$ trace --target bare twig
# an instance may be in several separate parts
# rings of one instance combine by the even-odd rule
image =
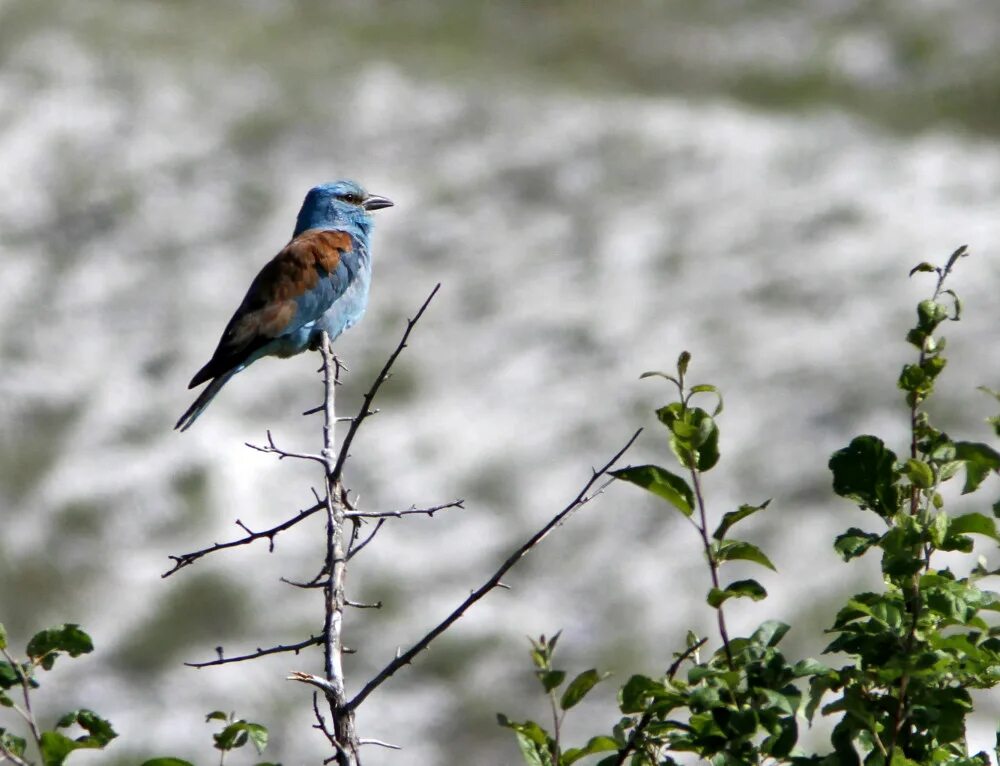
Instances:
[[[189,662],[183,663],[189,667],[200,668],[221,665],[257,659],[264,656],[280,653],[294,652],[296,654],[309,647],[322,644],[322,636],[311,636],[310,638],[296,644],[278,645],[265,649],[258,648],[255,652],[230,658],[222,657],[221,647],[219,651],[220,657],[216,660],[197,663]]]
[[[330,474],[333,482],[339,481],[346,460],[353,440],[360,426],[366,418],[372,414],[371,405],[379,389],[389,376],[389,371],[404,348],[411,332],[442,285],[438,282],[412,319],[407,320],[407,326],[400,341],[388,359],[371,387],[364,397],[362,405],[358,414],[352,421],[341,447],[336,463]]]
[[[453,508],[464,509],[464,499],[458,499],[447,503],[427,508],[417,508],[415,505],[403,510],[371,512],[365,511],[354,511],[348,512],[344,515],[349,519],[360,518],[369,518],[382,519],[391,517],[400,518],[406,515],[425,515],[433,517],[434,514],[442,510]]]
[[[312,696],[312,703],[314,714],[317,720],[317,724],[314,724],[314,728],[318,729],[324,734],[335,749],[339,751],[339,743],[337,743],[335,737],[331,731],[327,728],[326,721],[319,708],[318,701],[318,694],[314,692]]]
[[[284,450],[277,447],[270,430],[267,430],[266,434],[268,443],[265,445],[256,445],[249,442],[245,442],[245,446],[257,451],[267,454],[276,454],[281,459],[289,458],[317,462],[321,464],[325,464],[322,456],[308,453],[297,453]]]
[[[368,545],[369,545],[386,522],[386,518],[381,518],[376,523],[370,534],[363,540],[359,543],[355,544],[357,531],[357,527],[355,527],[348,553],[348,560],[350,560]]]
[[[317,512],[325,508],[325,502],[321,501],[300,511],[297,515],[271,528],[257,532],[250,531],[248,527],[238,520],[235,523],[248,533],[246,536],[226,543],[216,543],[203,549],[179,555],[172,555],[168,557],[175,562],[174,566],[160,576],[165,578],[205,556],[218,551],[249,544],[261,539],[267,539],[269,543],[269,550],[273,552],[275,535],[290,528]]]
[[[376,739],[366,738],[359,741],[359,745],[374,745],[393,750],[402,750],[401,746],[396,745]]]
[[[601,493],[613,479],[600,484],[593,493],[588,494],[598,481],[621,457],[632,445],[641,432],[641,428],[628,441],[603,467],[595,471],[574,499],[543,527],[512,553],[486,582],[472,593],[447,617],[405,652],[400,653],[360,690],[347,704],[348,709],[356,709],[371,693],[428,646],[437,637],[463,616],[467,610],[500,584],[502,577],[557,526],[561,524],[569,515]]]

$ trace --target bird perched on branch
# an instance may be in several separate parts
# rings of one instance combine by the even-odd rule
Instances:
[[[190,380],[189,389],[210,380],[209,384],[174,426],[183,431],[190,427],[231,377],[262,356],[288,357],[318,347],[323,330],[332,340],[361,319],[367,304],[371,272],[370,236],[373,224],[370,212],[393,205],[388,198],[370,194],[354,182],[343,180],[314,187],[308,192],[298,215],[291,241],[256,275],[243,300],[229,322],[210,361]]]

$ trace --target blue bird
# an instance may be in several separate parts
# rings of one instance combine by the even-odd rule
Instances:
[[[388,198],[370,194],[354,182],[343,180],[316,186],[309,191],[300,209],[291,241],[258,273],[225,329],[212,358],[191,380],[189,389],[210,380],[209,385],[180,418],[174,427],[183,431],[190,427],[230,378],[263,356],[288,357],[319,346],[322,330],[333,340],[361,319],[367,304],[371,274],[371,254],[369,242],[373,222],[369,212],[394,205]]]

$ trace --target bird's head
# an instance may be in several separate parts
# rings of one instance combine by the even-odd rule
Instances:
[[[357,183],[347,179],[315,186],[307,194],[298,216],[294,236],[310,228],[353,230],[366,234],[371,230],[372,222],[369,212],[394,205],[389,199],[369,193]]]

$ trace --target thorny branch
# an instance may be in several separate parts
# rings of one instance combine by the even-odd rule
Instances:
[[[274,539],[279,533],[289,529],[305,519],[326,508],[326,500],[321,500],[300,511],[293,517],[273,527],[264,530],[253,531],[238,518],[235,523],[248,534],[243,537],[223,543],[216,543],[200,550],[168,557],[176,563],[171,569],[160,576],[165,578],[205,556],[215,552],[252,543],[258,540],[267,539],[269,543],[269,553],[274,551]],[[464,499],[457,499],[450,502],[424,508],[411,507],[400,510],[369,512],[349,511],[345,514],[347,518],[372,518],[376,519],[399,518],[406,515],[423,515],[432,516],[439,511],[452,508],[464,509]],[[352,555],[361,547],[359,545]]]
[[[641,433],[641,428],[628,441],[603,467],[595,471],[574,499],[543,527],[512,553],[486,582],[470,594],[456,609],[408,650],[399,655],[389,663],[354,696],[347,705],[348,709],[356,709],[369,695],[402,667],[408,664],[437,637],[463,616],[466,611],[493,589],[501,585],[502,577],[557,526],[561,524],[570,514],[599,495],[615,479],[610,479],[600,484],[594,492],[589,492],[599,480],[621,457],[632,445]]]
[[[302,650],[312,646],[320,645],[323,640],[322,635],[317,635],[295,644],[283,645],[278,645],[265,649],[258,648],[255,652],[233,657],[222,657],[222,647],[216,648],[219,656],[216,660],[201,662],[189,662],[183,663],[190,667],[201,668],[251,660],[273,654],[291,652],[297,654]]]

